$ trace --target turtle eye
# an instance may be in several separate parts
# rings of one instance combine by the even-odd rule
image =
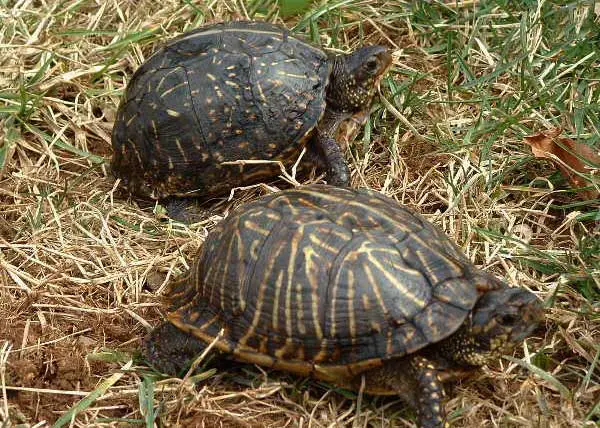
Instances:
[[[370,73],[374,73],[377,71],[378,67],[378,61],[374,58],[370,58],[370,59],[366,61],[365,66],[366,70]]]
[[[518,322],[519,321],[519,317],[517,315],[513,314],[504,314],[499,317],[499,321],[502,325],[507,326],[512,326]]]

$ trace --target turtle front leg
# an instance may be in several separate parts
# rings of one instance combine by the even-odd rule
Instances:
[[[427,358],[420,356],[410,356],[401,359],[387,362],[383,366],[364,373],[365,381],[365,392],[376,394],[389,394],[389,391],[394,391],[405,401],[417,410],[419,428],[445,428],[449,426],[446,420],[443,404],[444,391],[442,382],[434,365]],[[355,388],[360,387],[360,375],[353,382]]]
[[[411,363],[411,370],[416,380],[417,388],[417,409],[419,418],[419,422],[422,428],[429,428],[448,427],[449,425],[445,420],[445,413],[442,400],[445,395],[443,385],[434,366],[426,359],[422,357],[413,357]]]
[[[327,180],[329,184],[336,186],[341,186],[345,187],[349,186],[350,180],[350,172],[347,163],[337,142],[331,135],[325,133],[317,132],[316,144],[318,149],[322,154],[324,156],[327,167]]]
[[[161,203],[165,206],[168,216],[173,220],[183,223],[190,224],[198,222],[206,218],[207,212],[203,210],[199,207],[198,201],[193,198],[175,197],[170,197],[161,201]]]
[[[147,360],[156,368],[162,372],[171,375],[179,375],[183,369],[187,369],[196,357],[206,348],[206,344],[189,334],[182,331],[169,322],[163,322],[149,333],[144,339],[143,344],[142,352]]]

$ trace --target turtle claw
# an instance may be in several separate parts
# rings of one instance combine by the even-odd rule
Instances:
[[[348,167],[345,163],[334,165],[330,166],[327,178],[328,184],[339,187],[349,187],[350,183],[350,175]]]

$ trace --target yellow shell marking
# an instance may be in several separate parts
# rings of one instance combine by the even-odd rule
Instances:
[[[276,350],[274,354],[276,358],[280,359],[285,358],[286,354],[290,353],[294,350],[295,350],[296,346],[293,341],[289,336],[286,340],[285,345],[280,348]]]
[[[312,247],[305,246],[303,249],[305,260],[305,266],[304,266],[306,277],[310,283],[311,293],[311,303],[314,331],[315,329],[315,336],[319,339],[323,339],[323,334],[320,323],[318,312],[318,307],[319,303],[318,294],[319,285],[316,280],[315,276],[310,273],[316,271],[316,266],[318,266],[318,261],[313,263],[313,257],[316,258],[318,257],[316,253]]]
[[[400,281],[394,276],[379,262],[378,258],[373,256],[371,250],[368,250],[370,263],[374,265],[385,277],[387,281],[395,287],[403,297],[410,299],[415,305],[420,307],[424,307],[426,303],[425,300],[419,298]],[[408,268],[404,268],[404,270],[413,274],[419,273],[413,269]],[[389,252],[392,254],[397,254],[397,252],[378,249],[378,251],[383,252]],[[403,268],[399,266],[397,267]]]
[[[257,327],[258,326],[263,309],[262,309],[265,299],[265,295],[268,284],[267,278],[273,270],[273,267],[276,261],[284,247],[279,245],[279,247],[269,260],[267,265],[263,273],[258,292],[258,296],[254,312],[252,321],[245,335],[241,338],[239,342],[241,345],[245,345],[248,339],[254,335]],[[284,277],[280,276],[281,280],[277,279],[276,287],[281,287],[283,278]]]
[[[354,308],[355,286],[354,275],[352,271],[348,271],[348,294],[347,298],[348,300],[348,320],[350,332],[350,336],[353,344],[355,343],[356,335],[356,325]]]
[[[263,89],[259,81],[257,81],[256,84],[257,90],[258,88],[259,95],[262,101],[266,101],[266,98],[264,94]]]
[[[178,84],[164,91],[160,96],[162,98],[176,90],[182,87],[187,86],[188,82],[187,81]]]
[[[362,300],[363,308],[366,312],[367,311],[371,308],[370,300],[367,294],[365,293],[362,294]]]
[[[187,162],[187,157],[185,154],[185,150],[183,150],[183,146],[181,144],[181,140],[178,139],[180,138],[175,138],[175,144],[177,147],[177,151],[178,149],[179,153],[185,162]]]
[[[365,273],[376,297],[378,303],[383,313],[386,317],[389,313],[381,294],[381,291],[377,282],[374,277],[369,265],[364,266]]]
[[[279,303],[281,291],[281,286],[283,278],[283,271],[280,271],[278,277],[276,281],[275,294],[273,303],[272,320],[272,326],[274,331],[277,331],[279,326]]]
[[[303,226],[299,226],[297,234],[295,233],[290,244],[290,253],[288,257],[287,279],[286,302],[285,314],[286,318],[286,332],[289,338],[293,336],[292,327],[292,310],[291,306],[292,282],[295,275],[294,268],[298,246],[298,240],[302,237],[304,228]]]
[[[221,310],[225,312],[227,309],[225,306],[225,300],[226,296],[225,289],[225,284],[227,284],[227,280],[228,270],[226,269],[222,269],[222,276],[220,282],[221,286],[220,290],[220,304]],[[233,234],[235,238],[229,240],[227,247],[227,251],[225,259],[227,261],[232,260],[232,255],[233,251],[234,243],[237,243],[237,234]],[[228,296],[231,303],[234,299],[234,295]],[[233,292],[234,287],[231,287]]]
[[[282,70],[278,70],[277,73],[278,75],[295,78],[302,79],[306,79],[306,75],[302,75],[291,73],[286,72]]]
[[[411,232],[412,230],[396,220],[382,213],[374,207],[353,201],[348,202],[337,197],[305,189],[301,189],[304,194],[311,195],[318,200],[325,200],[334,203],[343,203],[347,205],[349,213],[354,207],[356,212],[364,211],[368,211],[376,216],[385,220],[395,225],[399,231],[407,232]],[[302,203],[306,202],[306,206],[311,206],[319,208],[315,205],[302,198],[299,198],[298,201]]]

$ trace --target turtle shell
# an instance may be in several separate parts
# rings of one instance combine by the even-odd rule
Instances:
[[[171,287],[170,298],[177,308],[168,315],[169,322],[208,343],[216,339],[216,347],[240,360],[328,380],[340,380],[445,339],[461,326],[478,298],[477,281],[481,274],[445,235],[422,217],[391,199],[372,191],[312,185],[270,194],[235,210],[209,234],[188,276]]]
[[[225,192],[233,187],[258,181],[266,176],[276,176],[280,168],[275,164],[226,164],[242,160],[275,160],[287,162],[297,157],[325,110],[325,89],[328,83],[330,68],[325,52],[291,35],[284,27],[262,22],[232,22],[209,25],[184,34],[172,40],[152,55],[133,75],[118,109],[112,136],[113,148],[112,170],[126,188],[140,196],[159,198],[170,196],[208,196]]]

